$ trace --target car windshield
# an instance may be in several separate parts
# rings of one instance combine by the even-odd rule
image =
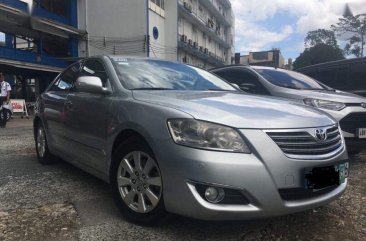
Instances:
[[[235,91],[236,89],[229,84],[218,77],[204,70],[191,66],[168,61],[161,60],[118,58],[114,58],[113,61],[118,75],[121,82],[127,89],[134,90],[201,90],[224,91]]]
[[[324,86],[320,85],[318,82],[311,78],[305,75],[292,71],[291,71],[280,69],[255,68],[255,70],[267,80],[271,83],[278,86],[283,87],[294,89],[318,90],[326,90]]]

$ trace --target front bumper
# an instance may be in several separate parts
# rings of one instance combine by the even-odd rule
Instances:
[[[164,196],[164,201],[167,211],[185,216],[207,220],[223,220],[246,219],[282,215],[305,210],[323,205],[335,199],[346,189],[347,181],[328,192],[307,198],[303,198],[289,201],[282,198],[279,190],[304,188],[304,170],[314,167],[335,165],[344,162],[348,157],[345,150],[334,157],[324,160],[311,160],[291,159],[285,156],[276,143],[272,141],[266,133],[260,130],[241,130],[242,134],[251,142],[248,142],[253,153],[249,154],[219,152],[202,150],[176,145],[170,140],[159,143],[159,149],[163,150],[156,153],[163,176]],[[249,200],[249,204],[212,204],[202,198],[195,187],[195,183],[201,183],[238,190]]]

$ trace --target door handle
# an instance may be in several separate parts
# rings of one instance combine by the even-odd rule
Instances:
[[[66,105],[67,108],[71,108],[73,104],[71,101],[66,101],[65,105]]]

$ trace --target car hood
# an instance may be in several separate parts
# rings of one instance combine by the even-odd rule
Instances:
[[[327,126],[336,123],[329,115],[310,107],[293,103],[275,98],[268,98],[244,94],[240,92],[197,91],[143,91],[139,90],[133,92],[134,99],[176,109],[189,114],[196,119],[212,122],[239,128],[257,128],[261,129],[284,128],[297,128]]]
[[[286,87],[286,92],[283,94],[287,96],[280,95],[286,97],[290,97],[296,99],[301,99],[310,98],[319,99],[338,102],[345,103],[360,103],[365,102],[366,104],[366,98],[365,98],[361,96],[346,92],[340,91],[325,91],[319,90],[321,91],[315,90],[299,90],[287,89]]]

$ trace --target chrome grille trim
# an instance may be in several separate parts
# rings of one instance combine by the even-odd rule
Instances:
[[[287,157],[295,159],[327,159],[332,157],[338,154],[343,151],[345,147],[343,138],[340,129],[336,124],[332,126],[315,128],[297,129],[281,129],[263,130],[278,146]],[[327,140],[322,141],[317,140],[315,132],[318,129],[325,129],[327,136]]]

